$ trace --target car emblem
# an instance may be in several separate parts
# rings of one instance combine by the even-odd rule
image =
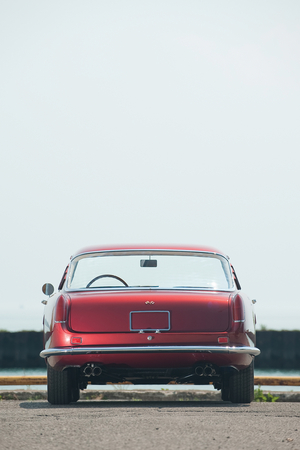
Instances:
[[[145,304],[148,305],[146,304],[151,304],[152,305],[156,303],[153,301],[146,301]]]

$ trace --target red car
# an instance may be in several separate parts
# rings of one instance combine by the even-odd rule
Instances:
[[[210,247],[150,246],[96,247],[84,249],[73,255],[55,295],[53,285],[46,283],[42,291],[50,297],[43,301],[45,307],[43,323],[45,348],[40,355],[46,359],[48,374],[48,401],[52,404],[66,404],[78,401],[80,389],[85,389],[88,383],[99,385],[127,382],[134,384],[166,384],[170,383],[204,385],[213,384],[216,389],[221,389],[223,400],[234,402],[252,402],[254,392],[253,360],[261,352],[255,346],[255,315],[253,311],[253,302],[241,290],[236,274],[226,255]]]

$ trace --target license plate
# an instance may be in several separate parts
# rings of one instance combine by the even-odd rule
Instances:
[[[170,330],[170,311],[131,311],[130,314],[130,331],[166,331]]]

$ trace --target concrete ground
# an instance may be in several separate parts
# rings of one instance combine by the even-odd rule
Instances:
[[[283,449],[300,450],[300,402],[233,404],[216,401],[141,401],[81,400],[77,403],[66,406],[53,406],[44,400],[12,400],[10,401],[0,401],[0,450],[26,449],[35,450],[43,448],[80,450],[93,449],[109,450],[122,449],[126,450],[139,449],[148,450],[207,449],[211,450],[220,449],[270,450]]]

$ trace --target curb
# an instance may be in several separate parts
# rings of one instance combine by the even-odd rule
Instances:
[[[80,393],[80,400],[87,401],[134,401],[157,402],[199,401],[204,402],[210,401],[215,402],[221,402],[221,395],[219,391],[205,391],[197,392],[192,390],[188,391],[155,391],[147,390],[125,391],[111,391],[92,390],[88,391],[84,391]],[[10,391],[0,391],[0,400],[30,401],[39,400],[47,400],[47,392],[39,390],[14,390]],[[263,391],[263,393],[269,393],[279,398],[276,402],[300,402],[300,392],[277,392]]]

